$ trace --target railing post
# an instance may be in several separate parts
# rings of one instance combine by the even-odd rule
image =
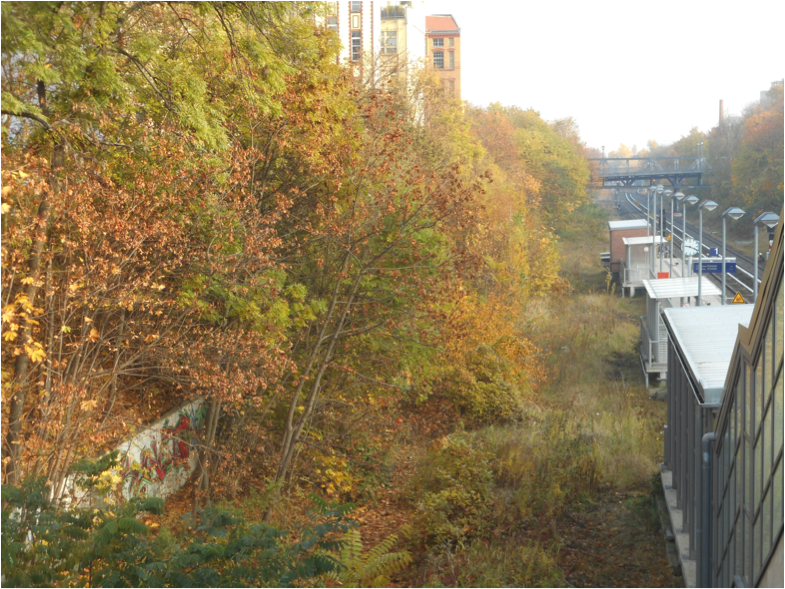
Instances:
[[[702,438],[702,473],[701,496],[701,513],[696,534],[696,542],[699,555],[697,584],[701,587],[713,587],[711,580],[711,486],[711,444],[716,438],[715,432],[708,432]]]

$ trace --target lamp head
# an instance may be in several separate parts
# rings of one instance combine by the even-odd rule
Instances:
[[[732,218],[733,220],[737,220],[741,218],[745,213],[744,211],[737,207],[731,207],[722,214],[722,217],[725,218],[726,216]]]
[[[662,185],[658,185],[655,190],[656,190],[657,193],[662,193],[664,190],[664,186]]]
[[[708,212],[712,211],[719,206],[717,203],[711,200],[706,200],[699,206],[700,210],[705,208]]]
[[[683,194],[680,190],[679,192],[677,192],[673,195],[678,201],[682,201],[685,197],[684,192]]]
[[[664,196],[666,197],[670,197],[673,193],[673,191],[669,189],[666,189],[663,193]]]
[[[777,214],[770,212],[765,212],[758,217],[754,221],[755,227],[761,223],[765,225],[770,229],[773,229],[778,223],[780,218]]]
[[[685,204],[693,204],[697,203],[699,199],[695,196],[693,195],[688,195],[685,200]]]

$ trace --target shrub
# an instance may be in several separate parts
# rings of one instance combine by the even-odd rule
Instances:
[[[490,509],[493,478],[489,455],[483,450],[474,446],[471,439],[463,433],[444,437],[429,453],[420,478],[414,484],[426,492],[416,506],[421,535],[427,544],[445,542],[462,544],[467,537],[474,535],[481,529],[484,520]]]
[[[161,514],[163,503],[160,499],[134,500],[112,509],[61,509],[49,500],[49,490],[43,479],[26,479],[19,488],[6,485],[2,486],[2,569],[4,586],[124,586],[147,587],[208,586],[290,586],[299,580],[312,578],[342,568],[330,554],[340,549],[342,544],[326,538],[336,532],[346,532],[351,524],[345,517],[348,508],[328,505],[316,499],[318,510],[313,516],[313,525],[299,530],[300,542],[284,543],[286,533],[266,523],[249,523],[223,510],[208,508],[200,512],[200,524],[182,546],[166,529],[153,536],[149,527],[138,518],[143,513]]]
[[[565,505],[593,496],[598,486],[599,478],[594,446],[590,438],[582,432],[580,426],[569,422],[565,412],[552,411],[540,422],[530,418],[527,424],[500,428],[488,428],[482,432],[489,450],[494,456],[493,466],[497,486],[510,489],[522,517],[534,516],[547,519],[558,513]]]
[[[409,551],[389,552],[398,540],[397,535],[390,535],[364,554],[361,533],[355,529],[347,532],[344,538],[344,545],[337,557],[343,568],[339,571],[334,571],[328,574],[328,580],[337,582],[344,587],[385,587],[390,585],[389,576],[402,570],[412,561]]]

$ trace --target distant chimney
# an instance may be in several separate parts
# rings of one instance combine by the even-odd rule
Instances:
[[[724,121],[724,101],[720,98],[719,105],[719,123],[720,127],[723,123]]]

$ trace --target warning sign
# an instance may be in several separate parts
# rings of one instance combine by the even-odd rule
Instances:
[[[740,292],[737,291],[736,295],[735,296],[732,301],[732,304],[746,304],[746,302]]]

